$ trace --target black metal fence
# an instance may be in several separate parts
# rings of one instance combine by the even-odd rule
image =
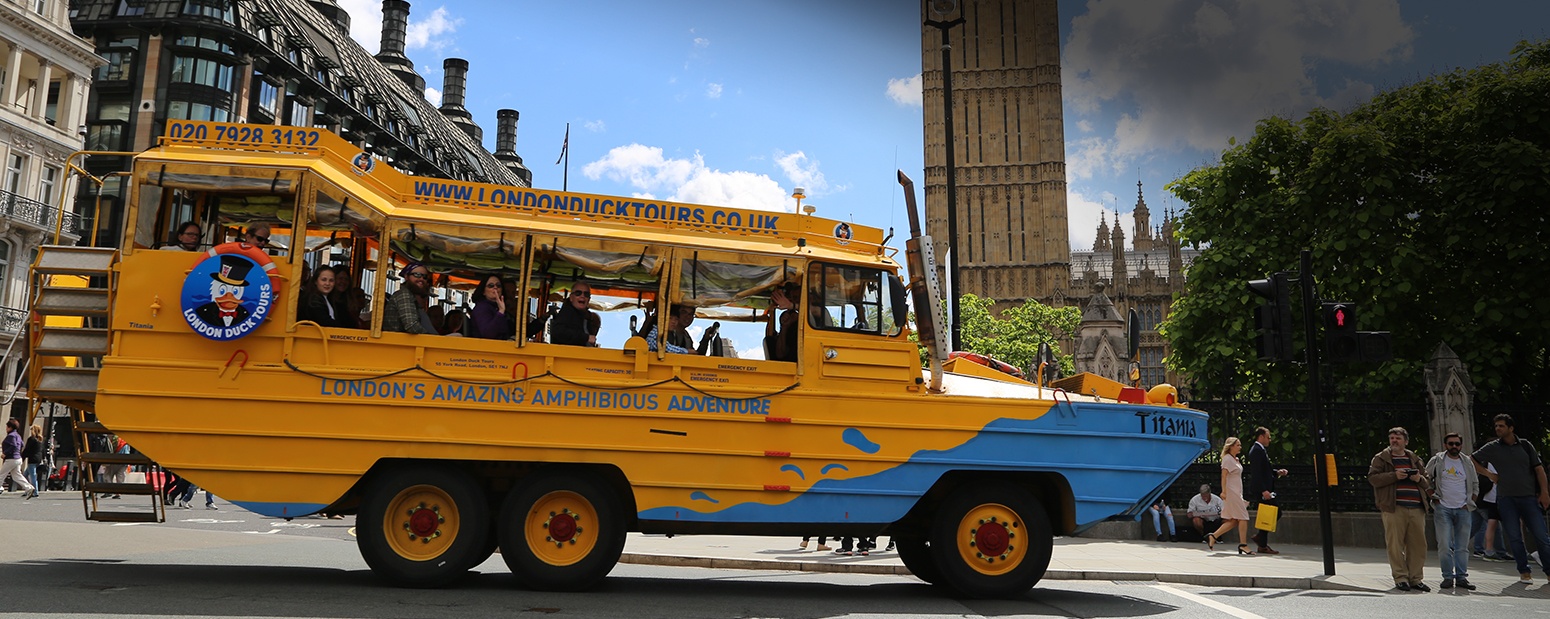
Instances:
[[[1247,445],[1258,426],[1271,429],[1270,459],[1279,468],[1287,468],[1290,474],[1277,482],[1277,493],[1284,510],[1317,510],[1317,494],[1312,419],[1306,402],[1194,401],[1189,405],[1212,414],[1209,424],[1213,448],[1187,470],[1168,493],[1171,502],[1180,506],[1206,482],[1217,492],[1221,491],[1220,448],[1227,436],[1236,436]],[[1429,407],[1425,402],[1371,403],[1335,402],[1326,405],[1338,483],[1332,497],[1332,511],[1375,511],[1371,488],[1365,477],[1373,456],[1387,446],[1387,429],[1397,426],[1406,428],[1411,437],[1410,447],[1422,457],[1429,457]],[[1468,440],[1475,446],[1493,438],[1491,419],[1498,413],[1512,414],[1519,434],[1534,441],[1543,450],[1547,438],[1546,427],[1550,419],[1550,406],[1476,403],[1475,412],[1477,436]]]

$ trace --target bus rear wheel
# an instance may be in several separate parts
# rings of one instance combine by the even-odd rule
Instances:
[[[419,588],[444,587],[462,579],[474,565],[484,559],[491,527],[488,499],[470,476],[454,468],[434,465],[395,467],[372,482],[365,495],[357,520],[358,543],[362,556],[374,572],[397,586]]]
[[[941,578],[940,570],[932,553],[929,543],[923,539],[904,537],[894,537],[894,541],[901,560],[909,571],[918,578],[930,584],[938,584]]]
[[[984,483],[964,487],[951,494],[938,508],[931,527],[930,550],[940,574],[939,582],[968,597],[985,598],[1019,596],[1031,588],[1045,575],[1052,553],[1053,539],[1048,519],[1040,502],[1024,488],[1004,483]]]
[[[501,506],[498,525],[499,545],[504,561],[520,582],[533,589],[551,591],[575,591],[588,589],[600,583],[617,563],[625,542],[627,525],[620,499],[605,482],[585,472],[539,472],[511,491]]]

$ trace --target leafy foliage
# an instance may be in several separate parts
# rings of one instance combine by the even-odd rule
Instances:
[[[1063,374],[1068,376],[1074,372],[1074,357],[1061,354],[1059,342],[1070,338],[1080,321],[1080,310],[1075,307],[1050,307],[1030,298],[1021,305],[1001,310],[999,319],[991,315],[994,300],[966,293],[960,300],[962,344],[966,350],[995,358],[1026,371],[1033,366],[1041,343],[1048,344],[1055,354]]]
[[[1220,164],[1193,170],[1168,188],[1189,205],[1178,226],[1182,240],[1204,249],[1189,271],[1187,291],[1161,329],[1174,348],[1168,365],[1193,377],[1197,392],[1285,398],[1297,396],[1305,380],[1301,366],[1258,362],[1254,351],[1253,298],[1243,283],[1279,270],[1296,271],[1299,250],[1311,248],[1319,298],[1357,303],[1359,329],[1393,331],[1395,360],[1381,365],[1323,366],[1341,382],[1341,391],[1414,399],[1422,387],[1422,366],[1441,343],[1447,343],[1467,363],[1482,400],[1541,402],[1550,396],[1547,344],[1550,340],[1550,299],[1542,284],[1550,280],[1550,218],[1550,41],[1518,44],[1510,61],[1440,75],[1388,92],[1346,114],[1320,109],[1295,122],[1273,117],[1260,122],[1252,138],[1223,152]],[[1302,349],[1302,316],[1294,310],[1298,350]]]

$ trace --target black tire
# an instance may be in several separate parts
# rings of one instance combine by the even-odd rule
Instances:
[[[981,483],[957,489],[940,505],[933,517],[930,536],[930,551],[940,572],[940,583],[967,597],[982,598],[1014,597],[1024,594],[1041,579],[1048,567],[1052,552],[1053,538],[1048,519],[1040,502],[1025,489],[1008,483]]]
[[[491,519],[488,499],[471,476],[452,467],[432,465],[414,465],[394,468],[379,475],[368,486],[358,514],[356,528],[360,553],[374,573],[396,586],[415,588],[432,588],[450,585],[465,577],[470,569],[490,556],[483,550],[489,546]]]
[[[928,542],[923,539],[919,539],[900,537],[893,537],[894,541],[901,560],[909,571],[918,578],[930,584],[939,584],[941,580],[941,574],[935,558],[931,553],[931,548]]]
[[[618,494],[604,481],[584,472],[550,470],[536,473],[512,490],[502,504],[497,527],[502,558],[521,583],[532,589],[547,591],[577,591],[592,588],[601,582],[617,563],[625,543],[628,521]]]

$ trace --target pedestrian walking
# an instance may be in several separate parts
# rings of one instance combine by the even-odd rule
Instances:
[[[33,489],[31,493],[31,497],[37,497],[42,486],[39,482],[38,472],[44,460],[45,453],[42,426],[35,424],[30,427],[29,435],[22,450],[22,457],[25,467],[26,476]]]
[[[1273,466],[1268,455],[1268,445],[1271,440],[1271,431],[1265,427],[1258,427],[1255,431],[1254,441],[1249,447],[1250,489],[1247,497],[1258,505],[1277,506],[1277,523],[1280,518],[1278,495],[1275,490],[1277,479],[1286,475],[1288,471],[1284,468],[1278,469]],[[1275,555],[1280,553],[1268,545],[1270,532],[1265,530],[1257,530],[1253,538],[1257,545],[1257,552],[1261,554]]]
[[[1533,445],[1515,434],[1515,425],[1511,415],[1499,414],[1492,420],[1497,439],[1483,445],[1472,455],[1478,469],[1483,469],[1496,486],[1497,506],[1506,538],[1520,574],[1520,582],[1526,584],[1534,582],[1523,538],[1524,530],[1534,537],[1541,566],[1550,581],[1550,533],[1546,529],[1545,514],[1550,507],[1550,487],[1547,483],[1543,463]]]
[[[1477,587],[1468,581],[1469,537],[1472,513],[1477,510],[1475,499],[1478,495],[1478,476],[1471,458],[1461,453],[1463,441],[1459,433],[1448,433],[1444,438],[1445,452],[1434,455],[1426,464],[1426,477],[1437,491],[1433,494],[1434,508],[1434,522],[1442,576],[1441,589],[1456,587],[1474,591]]]
[[[1248,550],[1248,516],[1247,503],[1243,496],[1242,472],[1243,468],[1236,457],[1242,450],[1241,440],[1236,437],[1230,437],[1225,440],[1221,456],[1221,485],[1223,489],[1222,499],[1223,505],[1221,516],[1223,523],[1220,528],[1206,536],[1208,549],[1213,550],[1220,537],[1236,526],[1240,543],[1237,549],[1238,555],[1251,555],[1255,553]]]
[[[14,488],[19,488],[27,500],[33,498],[35,489],[25,477],[23,473],[22,457],[23,441],[18,431],[21,425],[18,420],[11,418],[6,421],[6,435],[0,442],[0,483],[9,478]]]
[[[819,536],[817,540],[817,545],[814,551],[827,551],[832,549],[826,545],[828,538],[827,536]],[[811,541],[811,536],[804,536],[799,546],[802,549],[807,549]]]
[[[1374,489],[1375,502],[1381,513],[1392,576],[1397,590],[1429,592],[1430,588],[1422,580],[1427,547],[1424,528],[1430,485],[1420,469],[1421,461],[1413,452],[1407,449],[1408,433],[1403,427],[1390,428],[1388,436],[1389,447],[1379,452],[1373,457],[1367,478]]]
[[[1513,560],[1507,549],[1504,533],[1500,525],[1500,517],[1496,502],[1496,486],[1486,474],[1490,473],[1492,477],[1497,473],[1492,465],[1488,465],[1483,469],[1476,468],[1480,474],[1479,485],[1482,491],[1477,501],[1477,509],[1474,513],[1477,526],[1473,534],[1474,557],[1489,561],[1509,561]]]

